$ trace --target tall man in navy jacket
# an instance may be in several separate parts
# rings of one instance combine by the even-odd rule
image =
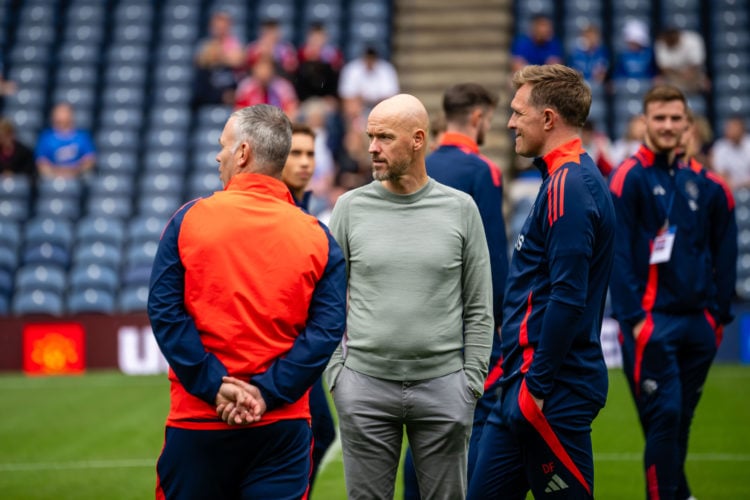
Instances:
[[[534,158],[534,165],[541,171],[543,181],[533,207],[516,242],[505,291],[502,332],[503,370],[500,400],[493,407],[479,442],[479,454],[467,495],[471,499],[499,498],[524,499],[530,489],[535,498],[591,498],[593,494],[593,458],[590,425],[606,401],[607,371],[599,341],[606,293],[613,261],[615,221],[611,198],[603,179],[590,156],[582,149],[580,132],[590,109],[591,93],[581,74],[563,65],[526,66],[512,77],[516,92],[511,104],[512,114],[507,127],[515,132],[515,153]]]
[[[688,168],[675,153],[688,123],[686,100],[680,89],[660,84],[644,95],[645,145],[616,170],[611,179],[610,186],[618,219],[614,270],[611,285],[613,312],[620,325],[624,370],[630,384],[646,439],[644,462],[648,498],[683,500],[691,495],[686,480],[682,478],[690,424],[720,339],[722,326],[732,321],[730,302],[735,287],[737,247],[732,195],[702,170]]]

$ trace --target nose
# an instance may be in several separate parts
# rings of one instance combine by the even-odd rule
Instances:
[[[368,153],[372,154],[373,153],[377,152],[379,149],[376,138],[374,138],[370,140],[368,148]]]
[[[512,114],[508,121],[507,126],[508,129],[512,130],[516,128],[515,118]]]

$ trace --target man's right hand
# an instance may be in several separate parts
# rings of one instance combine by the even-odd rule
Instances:
[[[240,425],[253,423],[259,421],[266,409],[266,405],[257,387],[251,385],[238,379],[231,377],[224,377],[216,397],[217,415],[225,422],[230,425]]]
[[[644,318],[635,324],[632,331],[634,340],[637,340],[645,324],[646,319]]]

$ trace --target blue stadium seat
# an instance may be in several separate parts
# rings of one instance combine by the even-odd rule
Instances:
[[[4,316],[8,316],[10,313],[10,304],[9,300],[7,296],[0,295],[0,315]]]
[[[133,66],[140,65],[144,66],[148,63],[150,55],[149,52],[149,47],[147,42],[134,42],[130,43],[120,42],[116,42],[110,46],[105,57],[107,62],[110,66],[115,65],[115,66],[123,64]]]
[[[142,197],[151,197],[157,195],[168,195],[181,197],[183,192],[184,177],[179,175],[171,175],[161,172],[150,172],[146,171],[139,179],[139,195]]]
[[[93,196],[123,196],[128,197],[133,194],[134,186],[133,176],[122,174],[104,174],[94,178],[91,184],[90,193]]]
[[[38,180],[38,196],[43,197],[64,197],[74,199],[80,199],[82,192],[82,181],[78,178],[70,178],[57,177],[53,178],[46,178]]]
[[[51,46],[45,44],[43,45],[34,45],[14,44],[9,59],[12,65],[23,64],[46,65],[50,63],[52,56]]]
[[[129,130],[142,128],[144,122],[142,109],[126,105],[115,105],[113,106],[105,106],[101,111],[99,117],[101,126],[110,130],[121,129],[127,129]]]
[[[197,22],[189,22],[171,21],[164,19],[161,28],[160,39],[162,44],[174,44],[178,43],[190,46],[194,45],[198,38],[200,28]]]
[[[0,219],[12,221],[23,221],[27,219],[29,215],[29,210],[28,201],[24,199],[4,199],[0,201]]]
[[[98,64],[101,57],[101,53],[99,48],[97,45],[72,41],[63,44],[60,48],[58,56],[60,61],[64,64],[72,63],[81,64]]]
[[[220,147],[218,142],[223,129],[212,125],[212,126],[198,128],[192,133],[191,144],[196,150],[212,148],[217,154]]]
[[[150,110],[148,114],[148,126],[150,130],[164,130],[164,129],[185,131],[190,126],[191,116],[190,109],[184,106],[166,106],[164,107],[155,107]]]
[[[14,294],[12,308],[12,313],[16,315],[43,314],[57,316],[61,316],[64,310],[63,301],[61,295],[49,291],[37,290],[32,290]]]
[[[154,195],[141,196],[138,201],[137,207],[138,213],[142,216],[153,216],[165,218],[171,217],[174,213],[182,204],[182,196],[173,194],[160,194]]]
[[[160,64],[155,68],[154,81],[157,86],[167,86],[173,84],[192,84],[194,77],[194,71],[192,65],[181,63],[173,63],[169,64]]]
[[[191,84],[185,83],[171,83],[155,88],[153,92],[153,97],[155,105],[163,106],[170,105],[174,106],[177,105],[187,106],[192,98],[193,89]]]
[[[221,131],[232,112],[232,106],[212,105],[202,107],[198,110],[197,121],[198,128],[206,129],[215,128]]]
[[[223,190],[223,186],[218,174],[218,172],[206,172],[198,171],[191,175],[189,179],[188,194],[188,199],[195,199],[195,198],[208,196],[214,193],[214,192]]]
[[[154,173],[159,172],[183,174],[188,169],[187,157],[184,148],[149,148],[145,155],[144,162],[145,171]]]
[[[30,46],[42,46],[52,44],[55,39],[55,30],[50,26],[40,24],[28,25],[25,29],[19,30],[18,31],[16,42],[23,45]]]
[[[0,268],[0,297],[8,298],[12,294],[13,288],[13,280],[12,271],[6,269]]]
[[[56,265],[62,267],[67,267],[70,262],[70,255],[67,249],[60,246],[54,245],[48,242],[42,242],[44,243],[26,244],[23,249],[22,260],[23,265],[43,264]]]
[[[212,173],[218,176],[218,164],[216,160],[216,157],[220,149],[218,143],[215,145],[204,145],[201,147],[196,147],[191,156],[190,164],[192,169],[195,171],[199,171],[202,173]]]
[[[24,243],[33,245],[47,242],[65,248],[69,248],[73,241],[73,225],[70,221],[65,219],[46,216],[42,216],[33,218],[27,222],[24,228]]]
[[[118,309],[122,312],[127,313],[132,312],[145,311],[147,308],[149,289],[147,286],[133,286],[129,287],[125,287],[118,297],[117,302]]]
[[[145,64],[133,63],[115,63],[109,65],[104,78],[105,84],[109,86],[132,86],[137,88],[143,86],[146,81],[146,75],[147,69]]]
[[[97,170],[102,174],[117,174],[134,175],[139,165],[139,163],[136,151],[131,149],[106,147],[98,146],[97,155]]]
[[[145,241],[147,242],[129,244],[125,253],[125,265],[128,266],[152,265],[158,246],[158,241]]]
[[[139,24],[149,26],[153,17],[154,4],[149,0],[130,0],[126,2],[119,2],[115,10],[114,17],[116,23],[120,25],[128,25]]]
[[[99,241],[110,243],[116,246],[121,246],[125,238],[125,226],[121,220],[99,216],[88,216],[83,218],[77,223],[75,232],[76,240],[79,244],[93,243]]]
[[[20,223],[10,220],[0,219],[0,247],[4,247],[14,249],[18,247],[21,243]]]
[[[134,150],[138,147],[139,143],[138,131],[130,130],[122,130],[114,128],[116,129],[100,129],[95,138],[95,142],[98,147],[116,149],[130,149]]]
[[[114,269],[118,269],[122,261],[122,251],[120,246],[108,242],[106,240],[91,242],[83,242],[75,247],[73,254],[73,265],[90,264],[97,264]]]
[[[105,4],[96,2],[81,2],[77,3],[73,2],[67,9],[66,17],[69,25],[97,26],[104,25],[106,20],[105,13]]]
[[[48,290],[60,294],[65,290],[67,284],[65,269],[61,267],[52,265],[35,264],[33,265],[25,265],[18,270],[16,276],[16,292],[37,289]]]
[[[22,26],[45,24],[49,26],[54,25],[56,13],[56,8],[49,8],[49,2],[46,5],[41,2],[28,2],[22,5],[19,17],[19,21]]]
[[[16,105],[34,109],[43,105],[43,103],[46,97],[44,88],[38,87],[24,87],[18,89],[17,92],[4,98],[5,102],[5,106],[12,105]]]
[[[131,245],[141,245],[147,242],[158,242],[167,222],[167,218],[151,215],[149,216],[137,216],[132,218],[127,224],[127,239]]]
[[[112,314],[116,311],[114,293],[97,288],[90,287],[88,288],[75,288],[69,291],[66,298],[67,311],[72,314],[91,313]]]
[[[190,48],[184,44],[180,43],[163,43],[156,49],[156,59],[162,63],[160,64],[179,63],[192,64],[193,55],[192,48]]]
[[[4,176],[0,179],[0,200],[11,199],[26,199],[30,196],[31,190],[31,182],[27,175],[17,174],[16,175]]]
[[[87,202],[87,214],[94,216],[105,216],[121,218],[122,219],[130,217],[132,213],[132,199],[128,196],[100,195],[92,195]]]
[[[84,262],[76,264],[71,270],[70,275],[70,286],[74,288],[95,288],[111,292],[115,292],[119,285],[119,279],[117,273],[114,268],[97,263],[87,263]]]
[[[122,85],[110,85],[105,88],[102,93],[102,102],[112,105],[118,105],[127,106],[135,108],[142,106],[145,98],[143,90],[128,84]]]
[[[65,196],[47,196],[43,197],[38,197],[35,203],[34,209],[35,217],[47,217],[59,219],[65,219],[71,221],[75,221],[80,217],[81,209],[81,204],[79,199],[72,198]]]
[[[76,125],[82,128],[88,128],[82,122],[83,114],[92,115],[94,106],[96,101],[94,82],[88,85],[64,84],[56,85],[53,92],[53,102],[66,102],[72,105],[76,113]]]
[[[103,25],[88,23],[90,24],[71,24],[66,28],[63,39],[65,43],[100,44],[103,42],[104,34]]]
[[[19,88],[42,87],[47,83],[49,71],[46,65],[27,64],[17,64],[12,66],[8,75],[8,79],[16,83]]]
[[[185,144],[187,144],[187,131],[185,130],[174,128],[176,129],[160,129],[154,130],[146,136],[146,144],[149,149],[177,149],[184,148]]]
[[[19,261],[18,253],[15,249],[5,246],[0,246],[0,269],[10,272],[14,271],[18,267]]]

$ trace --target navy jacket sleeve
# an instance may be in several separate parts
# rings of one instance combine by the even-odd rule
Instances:
[[[269,409],[298,400],[321,375],[334,351],[341,341],[345,329],[346,319],[346,294],[347,284],[345,260],[342,251],[326,227],[320,223],[327,235],[329,244],[328,261],[322,277],[316,285],[311,301],[306,325],[286,355],[274,361],[267,371],[251,378],[250,382],[259,388]]]
[[[645,312],[642,307],[642,293],[635,269],[636,260],[633,251],[633,246],[639,224],[637,213],[640,203],[637,183],[638,179],[634,171],[616,171],[612,176],[611,188],[613,204],[615,209],[617,228],[615,232],[615,251],[613,267],[610,283],[610,288],[614,316],[619,321],[633,325],[645,317]],[[623,169],[624,165],[618,168]]]
[[[173,371],[184,388],[191,394],[213,405],[223,377],[227,374],[227,370],[218,358],[205,350],[193,319],[188,313],[184,304],[184,267],[180,259],[178,244],[178,238],[181,224],[185,214],[195,202],[191,202],[180,209],[168,223],[161,238],[152,269],[148,302],[148,314],[157,343]]]
[[[502,184],[496,186],[488,167],[480,175],[476,176],[472,194],[481,216],[490,255],[490,259],[493,294],[493,309],[495,326],[499,327],[502,323],[502,306],[505,286],[508,272],[507,239],[505,224],[502,210],[503,204]]]
[[[546,253],[549,259],[550,295],[544,314],[539,340],[526,379],[529,391],[536,397],[545,398],[553,389],[554,379],[575,338],[581,331],[579,324],[586,306],[590,266],[595,238],[594,212],[590,202],[591,195],[579,177],[570,174],[559,189],[564,190],[564,207],[561,215],[552,221],[547,231]],[[543,223],[550,224],[549,218]]]
[[[728,324],[734,319],[731,310],[731,302],[735,292],[737,273],[737,228],[734,210],[734,200],[730,190],[724,185],[717,182],[717,194],[711,213],[711,249],[715,283],[717,293],[715,306],[716,310],[712,312],[719,324]]]

